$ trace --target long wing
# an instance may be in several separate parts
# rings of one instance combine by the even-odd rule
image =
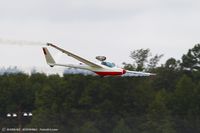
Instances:
[[[122,75],[125,76],[131,76],[129,77],[133,76],[136,77],[149,76],[153,76],[157,75],[153,73],[142,72],[136,71],[132,71],[126,70],[126,74]]]
[[[60,51],[68,55],[69,56],[70,56],[85,64],[92,67],[98,68],[102,68],[100,65],[96,64],[81,57],[70,52],[56,46],[50,43],[47,43],[47,46],[51,46]]]

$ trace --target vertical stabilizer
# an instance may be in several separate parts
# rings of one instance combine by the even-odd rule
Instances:
[[[47,64],[51,66],[52,68],[55,64],[55,61],[51,55],[49,51],[46,47],[43,47],[43,50]]]

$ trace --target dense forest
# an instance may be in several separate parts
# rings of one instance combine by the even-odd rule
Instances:
[[[177,60],[173,58],[168,59],[165,63],[158,67],[157,64],[162,55],[156,55],[149,59],[150,55],[149,49],[142,49],[131,52],[130,56],[133,60],[133,63],[123,63],[125,68],[132,70],[149,71],[157,74],[156,76],[148,77],[104,77],[76,74],[72,75],[66,74],[61,77],[58,75],[47,75],[39,73],[29,75],[21,73],[10,74],[6,73],[0,76],[0,128],[10,127],[37,128],[54,128],[59,130],[54,132],[65,133],[200,133],[200,47],[199,43],[182,56],[182,60]],[[30,117],[19,117],[24,112],[30,112],[34,115]],[[15,112],[18,117],[8,117],[6,115]]]

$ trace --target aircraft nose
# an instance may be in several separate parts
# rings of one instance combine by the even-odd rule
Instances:
[[[126,72],[127,71],[123,69],[122,73],[125,74]]]

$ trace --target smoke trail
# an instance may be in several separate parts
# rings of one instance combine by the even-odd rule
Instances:
[[[44,45],[47,43],[41,42],[28,41],[24,40],[16,40],[4,39],[0,38],[0,45],[41,45],[39,46]]]

